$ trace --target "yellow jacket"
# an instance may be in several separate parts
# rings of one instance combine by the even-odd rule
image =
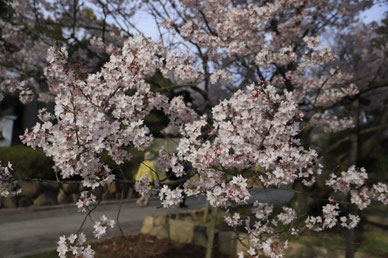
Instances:
[[[152,182],[157,181],[156,169],[154,163],[150,160],[144,160],[140,165],[140,166],[137,172],[135,180],[137,181],[140,180],[141,177],[145,175],[149,175],[149,181]]]

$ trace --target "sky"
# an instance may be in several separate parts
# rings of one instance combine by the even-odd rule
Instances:
[[[143,11],[138,11],[133,18],[134,24],[136,24],[139,29],[140,27],[140,29],[146,37],[152,37],[153,40],[159,40],[159,34],[153,17],[142,10]]]
[[[361,14],[361,18],[365,21],[364,22],[368,23],[372,21],[380,22],[383,17],[384,17],[384,13],[388,11],[388,4],[383,4],[379,5],[376,5],[370,9],[366,11]]]

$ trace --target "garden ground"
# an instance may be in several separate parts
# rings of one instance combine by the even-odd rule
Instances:
[[[56,243],[60,235],[68,235],[77,231],[83,219],[84,214],[78,212],[74,206],[69,205],[56,208],[50,206],[45,209],[34,210],[26,209],[0,210],[0,247],[2,257],[20,257],[39,253],[43,253],[56,248]],[[179,209],[165,209],[157,208],[161,203],[156,199],[152,199],[149,207],[141,208],[136,207],[135,201],[127,201],[123,203],[120,215],[120,223],[126,235],[139,232],[144,218],[150,215],[163,214],[175,211]],[[93,217],[98,219],[101,215],[105,214],[109,218],[116,219],[119,206],[118,202],[112,203],[108,202],[98,207],[93,213]],[[292,197],[292,192],[283,190],[275,190],[271,192],[269,201],[276,203],[283,203],[289,201]],[[200,200],[195,198],[188,198],[187,202],[189,209],[196,209],[204,207],[204,200]],[[92,239],[93,224],[87,219],[84,227],[84,231],[88,239]],[[253,200],[266,201],[266,194],[260,189],[255,189]],[[121,234],[116,226],[114,230],[108,236],[117,236]]]

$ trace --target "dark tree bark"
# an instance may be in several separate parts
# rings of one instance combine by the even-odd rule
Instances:
[[[350,135],[350,148],[349,155],[348,159],[349,165],[357,165],[359,158],[359,116],[360,106],[359,99],[356,99],[351,106],[352,117],[355,124],[355,128]],[[355,254],[355,229],[347,229],[346,234],[346,258],[354,258]],[[352,203],[350,205],[350,194],[348,194],[348,198],[349,203],[347,209],[347,213],[355,214],[357,211]]]
[[[211,221],[209,226],[208,235],[208,239],[206,253],[206,258],[211,258],[212,256],[213,245],[214,241],[215,231],[217,216],[217,209],[216,207],[212,207],[211,210]]]

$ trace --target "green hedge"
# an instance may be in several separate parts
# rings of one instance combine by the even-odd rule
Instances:
[[[35,178],[55,180],[56,178],[52,166],[53,168],[54,163],[51,158],[47,157],[41,149],[37,149],[35,150],[29,147],[22,145],[16,145],[9,147],[0,147],[0,160],[2,165],[5,166],[10,161],[13,166],[14,177],[17,179],[30,178]],[[109,166],[112,170],[113,174],[115,174],[117,178],[133,179],[144,156],[144,152],[132,148],[128,151],[132,156],[131,160],[125,162],[119,166],[115,164],[111,158],[104,152],[101,156],[101,161]],[[77,176],[71,179],[78,179]]]
[[[55,175],[52,167],[54,163],[51,158],[47,157],[41,149],[37,149],[35,150],[29,147],[22,145],[16,145],[9,147],[0,147],[0,160],[2,165],[5,166],[8,162],[11,162],[13,166],[14,176],[16,179],[31,178],[51,179],[55,179]]]

